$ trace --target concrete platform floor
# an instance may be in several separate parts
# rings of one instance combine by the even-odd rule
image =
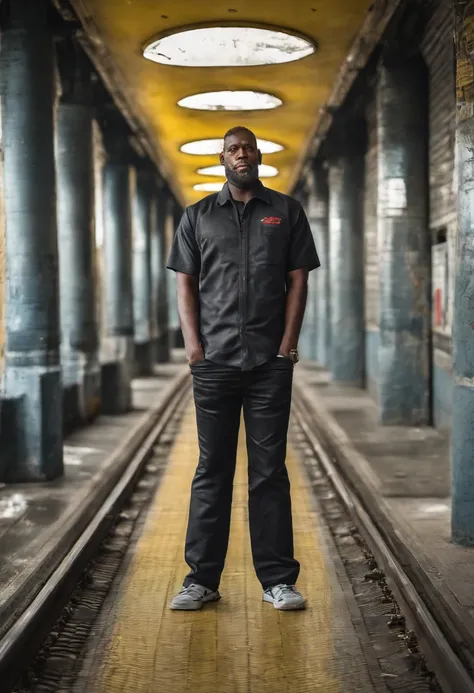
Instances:
[[[371,505],[378,519],[412,571],[413,578],[426,588],[426,594],[438,611],[439,619],[450,618],[463,646],[469,650],[468,657],[474,664],[474,548],[465,548],[452,544],[450,537],[450,455],[448,434],[431,428],[386,427],[378,424],[376,405],[366,391],[354,388],[345,388],[330,383],[328,373],[310,363],[301,363],[295,370],[295,388],[304,394],[305,400],[314,415],[315,427],[333,456],[364,500]]]
[[[133,411],[122,416],[100,416],[94,424],[76,432],[66,439],[64,447],[65,475],[52,482],[33,484],[12,484],[0,488],[0,637],[5,633],[17,616],[34,597],[93,515],[107,492],[108,482],[112,475],[120,474],[130,450],[122,450],[127,439],[132,447],[134,440],[140,442],[144,430],[152,424],[152,413],[158,408],[168,392],[175,389],[178,378],[189,370],[180,362],[157,365],[155,377],[136,379],[133,383]]]

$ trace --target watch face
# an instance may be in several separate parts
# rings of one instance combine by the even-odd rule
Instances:
[[[298,361],[299,359],[298,351],[296,350],[291,350],[289,353],[290,358],[295,365]]]

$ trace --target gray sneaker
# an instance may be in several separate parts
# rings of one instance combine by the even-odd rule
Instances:
[[[171,603],[170,608],[173,610],[200,610],[204,603],[220,600],[220,595],[218,591],[212,591],[198,584],[192,584],[182,588],[180,592],[175,596]]]
[[[301,594],[294,585],[279,584],[264,591],[263,600],[266,602],[272,603],[276,609],[283,610],[300,610],[305,608],[305,600]]]

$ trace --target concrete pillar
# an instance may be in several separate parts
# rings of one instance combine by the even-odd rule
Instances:
[[[128,133],[125,128],[115,122],[119,117],[115,112],[113,117],[103,119],[101,124],[107,156],[103,171],[104,244],[103,251],[104,262],[103,275],[105,299],[107,355],[102,370],[102,395],[104,412],[113,414],[126,412],[131,408],[132,400],[131,384],[134,364],[134,331],[132,269],[132,203],[135,186],[135,169],[128,163],[132,157],[127,145]]]
[[[364,289],[363,270],[364,266],[363,239],[362,200],[364,170],[362,153],[347,139],[339,142],[340,154],[332,158],[329,170],[329,253],[330,291],[331,342],[330,367],[333,381],[358,386],[364,386]],[[348,132],[353,130],[350,124],[346,124]]]
[[[392,425],[424,425],[430,422],[430,332],[431,328],[430,285],[430,243],[428,225],[428,102],[426,69],[420,58],[415,58],[408,61],[380,66],[376,102],[378,139],[379,143],[377,221],[379,245],[380,296],[379,392],[378,398],[381,423]]]
[[[72,389],[75,402],[75,415],[82,421],[90,420],[100,412],[100,370],[98,353],[99,343],[96,309],[97,289],[95,266],[95,253],[93,131],[93,112],[89,65],[79,46],[70,41],[63,41],[58,44],[58,61],[62,83],[62,94],[57,113],[56,142],[57,210],[59,245],[61,328],[62,335],[61,350],[63,381],[65,389]]]
[[[6,476],[9,481],[39,481],[60,476],[63,472],[62,433],[62,393],[59,350],[60,334],[58,258],[54,145],[54,110],[56,91],[53,37],[48,25],[50,3],[45,0],[19,1],[10,2],[7,23],[2,27],[1,70],[3,84],[1,116],[2,126],[6,236],[6,294],[5,303],[6,325],[5,366],[3,377],[3,396],[16,402],[16,430],[7,432],[15,438],[16,460],[9,465]]]
[[[474,419],[474,351],[473,347],[474,313],[472,299],[474,288],[474,254],[473,249],[474,203],[474,88],[473,70],[469,54],[465,52],[465,46],[471,45],[473,2],[455,4],[456,28],[456,73],[457,91],[456,146],[459,229],[457,248],[453,325],[453,369],[454,383],[452,413],[451,451],[452,485],[452,538],[455,543],[468,546],[474,546],[474,466],[473,443]]]
[[[175,290],[175,304],[174,308],[176,317],[175,319],[177,327],[174,341],[175,347],[179,349],[184,349],[185,345],[184,342],[184,338],[181,327],[178,308],[177,295]],[[173,236],[176,231],[180,222],[184,211],[176,200],[174,200],[173,207],[173,213],[172,217],[173,219]],[[174,280],[176,280],[176,276],[174,272],[171,273],[174,275]]]
[[[182,339],[179,316],[177,298],[176,276],[175,272],[167,270],[169,317],[169,331],[170,347],[177,349],[181,348]],[[169,194],[165,203],[166,215],[166,234],[169,239],[169,246],[179,223],[179,219],[177,219],[177,206],[173,197]]]
[[[166,192],[162,179],[156,178],[155,199],[156,203],[154,221],[152,232],[152,278],[153,294],[155,298],[155,313],[157,321],[157,330],[155,358],[158,363],[168,362],[170,358],[168,303],[168,280],[166,268],[167,250],[166,227]]]
[[[156,320],[153,314],[152,288],[151,247],[152,218],[153,208],[152,201],[153,193],[151,176],[152,172],[140,166],[137,170],[135,192],[133,200],[133,304],[135,357],[136,371],[138,375],[151,375],[153,371],[154,355],[154,327]]]
[[[301,330],[298,348],[301,358],[316,361],[316,313],[317,309],[316,296],[316,271],[309,272],[308,281],[308,290],[306,306],[303,324]]]
[[[315,282],[316,284],[316,272],[310,272],[308,278],[308,295],[306,301],[306,308],[298,342],[298,350],[301,358],[313,361],[316,356],[315,351],[316,347],[315,340],[316,302]],[[295,199],[300,203],[309,221],[310,209],[310,198],[309,194],[310,190],[310,182],[306,179],[294,194]]]
[[[316,307],[315,302],[315,272],[310,272],[308,279],[308,289],[306,305],[304,317],[299,337],[298,346],[300,357],[304,360],[314,360],[315,356],[315,311]],[[296,200],[301,204],[306,215],[309,219],[309,188],[308,181],[304,180],[295,191],[293,195]]]
[[[313,276],[313,286],[315,306],[314,312],[313,357],[320,365],[327,366],[329,362],[330,314],[329,315],[330,295],[329,272],[329,241],[328,218],[328,197],[327,172],[319,165],[312,173],[309,195],[308,208],[308,215],[321,265],[316,271],[310,273],[310,277]]]

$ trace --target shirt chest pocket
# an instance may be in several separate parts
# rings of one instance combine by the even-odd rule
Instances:
[[[214,226],[207,227],[203,225],[199,230],[198,236],[201,254],[201,257],[203,265],[217,263],[238,263],[240,250],[239,243],[239,232],[236,230],[216,227]]]
[[[289,227],[288,223],[285,219],[275,218],[263,219],[258,225],[250,243],[250,261],[260,265],[278,265],[282,267],[286,267],[289,240]]]

